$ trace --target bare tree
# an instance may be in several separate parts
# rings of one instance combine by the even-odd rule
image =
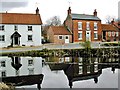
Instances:
[[[51,26],[60,26],[61,25],[61,21],[59,17],[60,16],[54,16],[52,17],[46,21],[46,25]]]
[[[108,16],[110,15],[106,16],[105,21],[107,24],[111,24],[111,22],[114,18],[115,21],[117,19],[113,16]]]

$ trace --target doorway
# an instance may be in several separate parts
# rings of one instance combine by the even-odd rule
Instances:
[[[90,31],[86,31],[86,41],[91,41],[91,32]]]
[[[65,36],[65,43],[69,43],[69,36]]]

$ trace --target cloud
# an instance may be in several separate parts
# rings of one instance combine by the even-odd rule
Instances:
[[[19,2],[18,1],[16,2],[0,2],[0,5],[2,9],[2,11],[6,11],[10,10],[14,8],[26,7],[28,5],[28,1],[24,1],[23,3],[23,1]],[[8,1],[9,1],[10,0],[8,0]]]

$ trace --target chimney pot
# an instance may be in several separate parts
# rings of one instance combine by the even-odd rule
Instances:
[[[97,10],[95,8],[93,15],[94,13],[94,16],[97,16]]]
[[[37,6],[36,13],[37,14],[39,14],[39,10]]]

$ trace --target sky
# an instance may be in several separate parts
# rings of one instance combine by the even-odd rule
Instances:
[[[70,6],[72,11],[72,13],[85,14],[93,15],[94,8],[95,9],[97,9],[98,16],[102,21],[102,23],[105,23],[106,18],[109,16],[111,16],[113,18],[118,18],[118,3],[120,0],[0,0],[0,12],[5,12],[7,11],[9,13],[35,13],[36,8],[38,7],[39,9],[40,14],[44,25],[46,21],[47,20],[52,17],[55,16],[59,16],[62,22],[66,19],[68,7]]]

